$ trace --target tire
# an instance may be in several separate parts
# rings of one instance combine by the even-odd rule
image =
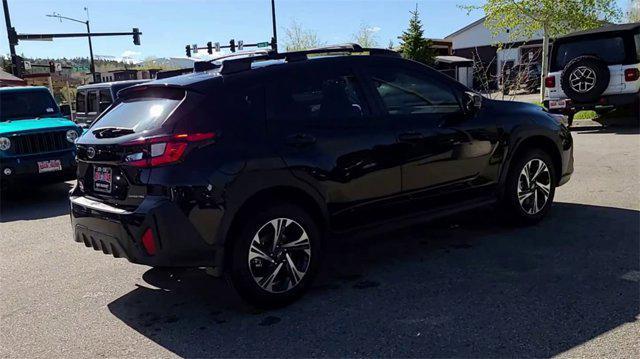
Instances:
[[[551,208],[554,196],[557,179],[553,163],[548,153],[539,149],[531,149],[514,159],[506,179],[505,188],[505,192],[502,198],[502,207],[508,216],[515,220],[517,224],[523,224],[528,225],[537,223],[544,218]],[[539,163],[543,163],[546,168],[546,172],[541,172],[536,179],[537,187],[531,191],[531,187],[527,188],[525,186],[526,181],[523,173],[525,165],[529,165],[530,178],[533,177]],[[538,208],[533,207],[535,199],[538,199]],[[521,205],[519,198],[519,194],[525,197]],[[541,201],[547,191],[546,200]]]
[[[579,103],[587,103],[597,101],[602,93],[607,89],[610,81],[610,72],[606,63],[601,58],[594,56],[587,55],[580,56],[570,61],[564,68],[560,77],[561,87],[565,94],[573,101]]]
[[[257,307],[268,308],[277,308],[288,304],[299,298],[308,288],[317,273],[322,257],[322,235],[315,220],[304,209],[292,204],[277,204],[249,214],[244,222],[237,238],[233,238],[230,268],[228,274],[232,286],[245,301]],[[276,227],[283,228],[277,247],[273,250],[273,239],[276,234]],[[291,243],[303,241],[294,247]],[[308,240],[303,239],[305,232]],[[297,271],[292,270],[291,263]],[[289,235],[292,239],[286,239]]]

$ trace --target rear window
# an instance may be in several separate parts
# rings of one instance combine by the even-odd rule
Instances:
[[[98,128],[110,128],[110,127],[131,129],[136,133],[155,128],[162,124],[176,107],[180,104],[180,99],[152,98],[133,98],[118,103],[103,116],[99,119],[93,127]]]
[[[599,57],[604,60],[607,64],[619,64],[624,63],[626,57],[624,41],[622,37],[610,37],[612,38],[588,39],[558,44],[555,52],[555,58],[551,65],[551,71],[561,71],[565,67],[567,63],[577,57],[585,55],[594,55]]]
[[[0,121],[5,121],[15,119],[25,119],[30,118],[51,116],[58,112],[57,106],[53,98],[49,92],[43,91],[16,91],[14,92],[0,92]]]

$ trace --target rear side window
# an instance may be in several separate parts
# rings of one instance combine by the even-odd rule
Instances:
[[[376,68],[371,71],[371,76],[374,85],[383,102],[388,113],[392,115],[406,115],[432,113],[453,113],[460,110],[458,100],[453,90],[448,86],[438,81],[416,72],[403,69],[384,69]]]
[[[83,113],[87,112],[86,111],[86,92],[82,91],[78,91],[77,93],[76,100],[76,112]]]
[[[136,133],[155,128],[161,125],[178,105],[181,101],[178,99],[152,98],[133,98],[118,103],[110,110],[99,119],[93,127],[97,128],[112,128],[110,127],[131,129]]]
[[[111,92],[107,89],[103,90],[100,90],[99,93],[100,113],[101,112],[103,111],[111,105],[113,101],[112,99]]]
[[[610,38],[589,39],[558,44],[555,53],[555,57],[551,65],[551,71],[561,71],[569,62],[577,57],[585,55],[592,55],[597,56],[604,60],[609,65],[625,63],[626,55],[624,41],[622,37],[612,37]]]
[[[311,76],[304,76],[300,74],[280,82],[276,86],[275,91],[270,95],[274,98],[270,103],[272,116],[279,119],[296,120],[340,120],[364,117],[364,107],[362,97],[357,87],[355,77],[351,75],[320,74],[316,73]]]

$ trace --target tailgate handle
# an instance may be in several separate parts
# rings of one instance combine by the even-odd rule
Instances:
[[[287,145],[295,146],[297,147],[310,145],[315,143],[316,142],[316,138],[310,135],[302,133],[298,133],[298,134],[291,135],[286,138],[286,141]]]

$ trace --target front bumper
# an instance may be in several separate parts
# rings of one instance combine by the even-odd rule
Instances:
[[[118,258],[125,258],[134,263],[152,266],[173,267],[222,267],[224,247],[206,242],[191,222],[178,206],[164,197],[149,196],[133,211],[124,210],[83,196],[74,196],[72,191],[71,200],[71,219],[75,241]],[[148,229],[152,230],[156,251],[153,255],[148,254],[141,240],[143,234]]]
[[[3,157],[0,161],[0,174],[3,188],[20,184],[62,182],[67,180],[74,179],[76,175],[77,163],[75,158],[76,154],[75,150],[65,150],[61,151],[10,157]],[[43,173],[39,173],[38,168],[38,162],[43,161],[49,161],[51,160],[60,160],[61,164],[62,170]],[[5,169],[9,169],[12,174],[5,174]]]

